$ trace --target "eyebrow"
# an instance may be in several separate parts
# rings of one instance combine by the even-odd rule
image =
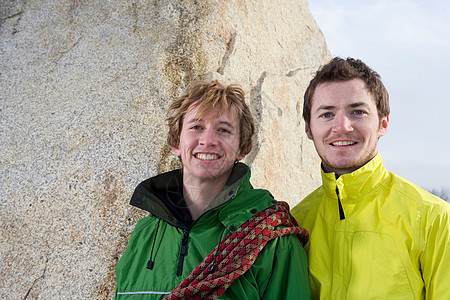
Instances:
[[[364,106],[368,106],[367,103],[363,102],[355,102],[357,103],[353,103],[348,106],[355,108],[356,107]]]
[[[320,105],[316,110],[316,111],[323,110],[331,110],[336,108],[336,106],[332,105]],[[363,102],[355,102],[357,103],[353,103],[349,105],[347,106],[353,108],[364,106],[367,106],[367,103]]]
[[[189,120],[185,123],[205,122],[204,121],[202,118],[194,118]],[[220,121],[219,124],[224,125],[226,125],[233,129],[235,128],[230,122],[226,121]]]
[[[323,110],[330,110],[335,108],[335,106],[329,105],[323,105],[319,106],[316,110],[316,111]]]

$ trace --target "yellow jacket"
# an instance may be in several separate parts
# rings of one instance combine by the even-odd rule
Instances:
[[[334,173],[322,173],[323,185],[309,195],[293,209],[292,213],[300,225],[310,232],[310,239],[306,246],[309,262],[310,277],[313,299],[450,299],[450,204],[402,178],[386,171],[381,156],[377,156],[361,168],[349,174],[342,175],[336,181]],[[342,206],[343,214],[340,218],[338,194]]]

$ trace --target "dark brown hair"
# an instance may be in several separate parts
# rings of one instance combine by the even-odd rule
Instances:
[[[374,99],[376,106],[377,106],[378,116],[380,120],[384,117],[388,116],[390,112],[389,101],[389,95],[381,80],[381,76],[360,60],[351,58],[343,59],[339,57],[335,57],[328,63],[319,69],[307,88],[304,96],[303,117],[307,125],[309,125],[311,118],[311,114],[312,100],[317,86],[323,83],[341,81],[346,81],[358,78],[364,81],[367,89]]]

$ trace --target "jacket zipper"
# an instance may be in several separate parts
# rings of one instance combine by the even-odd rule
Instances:
[[[183,233],[181,241],[179,256],[178,268],[177,269],[177,276],[181,276],[183,271],[183,265],[185,256],[187,252],[187,248],[189,231],[201,218],[203,215],[212,210],[222,206],[230,201],[234,198],[234,194],[229,200],[214,208],[204,212],[193,222],[189,228],[186,228],[182,229]],[[214,265],[213,263],[213,267],[214,269]]]
[[[336,187],[336,193],[338,201],[339,211],[340,220],[344,220],[345,218],[344,210],[343,209],[339,194],[339,190],[337,186]]]
[[[189,230],[187,229],[182,229],[183,233],[181,241],[179,256],[179,259],[177,271],[177,276],[181,276],[183,271],[183,265],[185,256],[187,252],[187,247]]]

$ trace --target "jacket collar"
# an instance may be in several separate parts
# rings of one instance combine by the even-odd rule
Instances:
[[[351,173],[341,175],[336,179],[334,172],[326,173],[322,170],[321,172],[324,191],[329,197],[336,198],[336,186],[338,189],[341,200],[345,199],[350,202],[358,200],[362,196],[372,191],[376,186],[380,184],[382,180],[388,176],[388,173],[383,164],[383,161],[379,152],[373,159],[357,170]]]
[[[185,227],[189,220],[185,217],[188,213],[182,194],[182,188],[183,184],[182,175],[182,168],[155,176],[140,183],[136,188],[130,201],[130,204],[147,211],[174,226],[181,227]],[[247,188],[251,188],[250,180],[250,170],[248,166],[242,163],[236,163],[232,172],[222,192],[212,200],[206,210],[211,210],[227,202],[232,199],[243,190]]]

